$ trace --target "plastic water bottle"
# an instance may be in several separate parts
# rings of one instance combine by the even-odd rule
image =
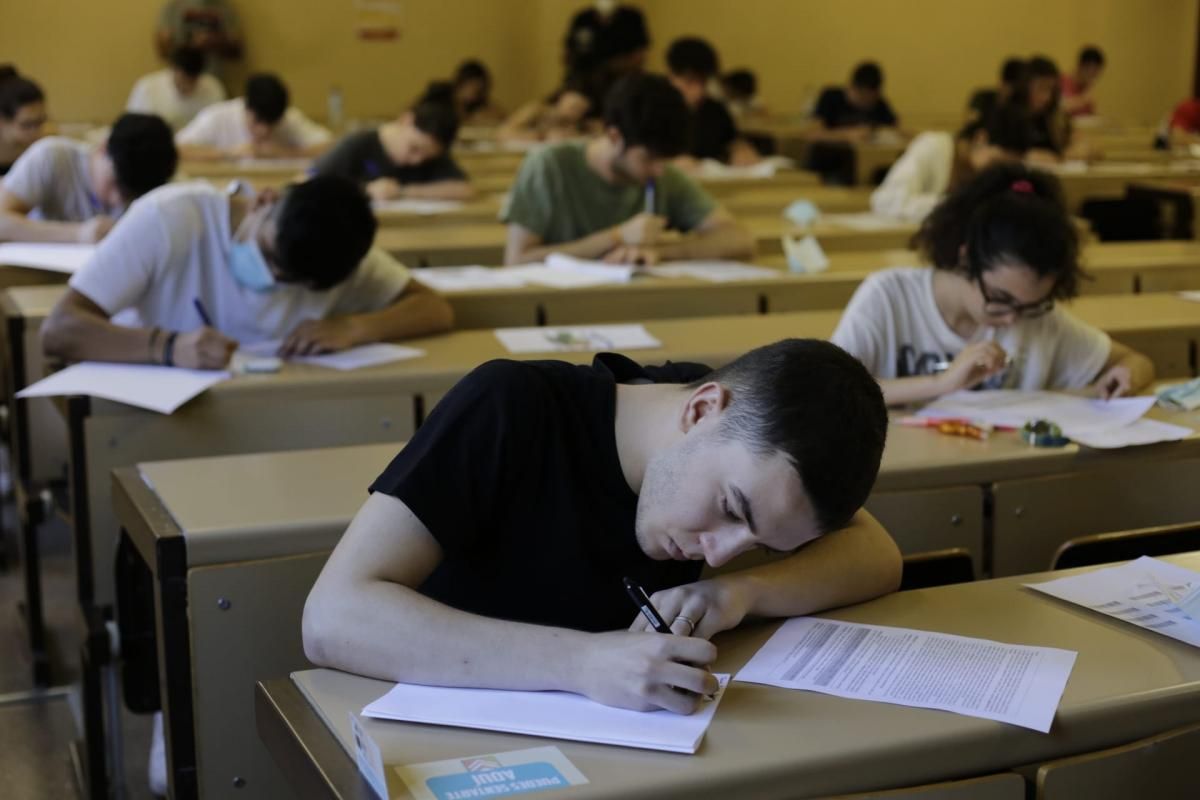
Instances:
[[[342,91],[339,86],[334,85],[330,87],[327,99],[327,120],[330,128],[335,131],[340,131],[343,126],[344,120],[344,108]]]

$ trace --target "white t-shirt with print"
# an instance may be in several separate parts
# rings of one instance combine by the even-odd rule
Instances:
[[[881,185],[873,191],[870,200],[872,211],[876,214],[896,219],[915,222],[921,222],[939,202],[949,186],[955,155],[955,141],[951,133],[930,131],[919,134],[890,169]]]
[[[65,137],[46,137],[35,142],[18,159],[3,180],[3,188],[33,210],[29,216],[49,221],[81,222],[99,214],[114,214],[117,210],[104,207],[93,193],[89,176],[90,146]]]
[[[250,343],[283,338],[303,321],[381,310],[391,304],[409,283],[409,271],[385,252],[373,248],[348,279],[328,290],[318,291],[284,283],[262,293],[241,286],[228,267],[231,242],[228,196],[202,181],[163,185],[134,202],[124,217],[99,244],[93,257],[72,276],[70,286],[88,297],[111,316],[132,310],[141,324],[176,331],[192,330],[202,326],[193,300],[200,299],[218,330],[239,342]]]
[[[221,150],[232,150],[249,144],[251,140],[248,128],[244,98],[236,98],[211,105],[199,112],[191,122],[176,134],[176,143],[180,145],[206,146]],[[331,141],[332,133],[306,116],[297,108],[289,107],[271,135],[278,145],[294,148],[311,148]]]
[[[127,101],[126,111],[158,115],[166,121],[174,131],[186,126],[202,109],[226,100],[226,93],[220,82],[211,74],[203,74],[198,77],[193,92],[187,96],[181,95],[174,82],[174,70],[163,69],[141,77],[135,84]]]
[[[969,343],[985,338],[988,329],[982,329],[973,340],[965,339],[950,328],[934,302],[932,268],[893,268],[871,274],[857,289],[841,318],[831,341],[859,359],[876,378],[887,379],[934,373],[936,362],[953,360]],[[1070,390],[1085,387],[1097,377],[1109,357],[1111,342],[1107,334],[1079,320],[1059,305],[1042,317],[1019,320],[1011,326],[995,329],[995,340],[1014,361],[1008,369],[986,382],[986,388]]]

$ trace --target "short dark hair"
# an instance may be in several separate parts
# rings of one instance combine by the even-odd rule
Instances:
[[[178,158],[172,130],[162,118],[152,114],[126,113],[117,118],[110,130],[106,144],[106,151],[113,164],[118,189],[127,203],[168,182],[177,170]]]
[[[468,81],[475,80],[481,81],[488,87],[490,87],[492,80],[490,72],[484,63],[475,59],[470,59],[461,63],[457,68],[454,75],[453,83],[457,85]]]
[[[666,59],[669,71],[674,74],[708,80],[719,73],[719,60],[716,51],[706,40],[696,37],[683,37],[675,40],[668,49]]]
[[[747,69],[738,69],[726,73],[721,80],[727,95],[737,99],[748,99],[754,97],[757,92],[757,79],[755,73]]]
[[[0,84],[12,78],[18,77],[19,73],[14,65],[7,63],[0,64]]]
[[[40,87],[32,81],[18,75],[7,80],[0,84],[0,116],[10,120],[15,118],[20,108],[35,103],[44,102],[45,96]]]
[[[1051,59],[1042,55],[1035,55],[1028,60],[1027,65],[1027,76],[1029,79],[1042,78],[1059,78],[1060,72],[1055,62]]]
[[[1090,45],[1083,48],[1080,52],[1078,60],[1079,66],[1092,65],[1103,67],[1106,62],[1105,56],[1103,52],[1100,48],[1093,45]]]
[[[1032,148],[1034,141],[1034,131],[1032,119],[1027,109],[1015,103],[1007,102],[995,107],[984,117],[965,126],[960,133],[961,138],[970,139],[981,130],[986,132],[989,144],[1009,152],[1022,156]]]
[[[623,138],[626,147],[643,146],[655,157],[672,158],[685,152],[688,124],[688,111],[681,94],[663,76],[644,74],[623,77],[611,89],[605,103],[604,121],[606,126],[616,128]]]
[[[281,200],[276,219],[275,258],[288,279],[316,290],[325,290],[340,284],[352,274],[369,250],[374,239],[377,224],[364,189],[351,179],[333,175],[320,175],[289,187]]]
[[[426,97],[411,110],[415,127],[432,137],[447,149],[451,147],[457,135],[459,127],[459,120],[456,112],[452,104],[430,99],[428,93]]]
[[[874,91],[882,90],[884,79],[882,68],[875,62],[869,61],[858,64],[852,73],[851,84],[856,88]]]
[[[913,244],[935,268],[956,271],[965,270],[970,278],[977,279],[985,272],[1002,263],[1015,263],[1029,267],[1040,277],[1051,276],[1055,279],[1053,295],[1056,299],[1070,299],[1078,294],[1079,280],[1086,277],[1079,264],[1079,242],[1077,232],[1065,205],[1059,180],[1049,173],[1017,163],[1004,163],[989,167],[944,198],[925,219],[913,239]],[[965,245],[965,260],[960,254]]]
[[[277,76],[267,73],[257,73],[247,79],[245,91],[245,106],[259,121],[269,125],[274,125],[282,119],[290,103],[288,89]]]
[[[834,344],[816,339],[788,339],[754,349],[711,373],[693,386],[714,380],[731,392],[731,401],[718,432],[721,436],[747,444],[753,452],[765,455],[780,451],[798,472],[822,534],[843,527],[864,504],[876,480],[887,435],[888,416],[881,388],[862,363]]]
[[[1018,84],[1024,79],[1027,69],[1027,62],[1023,59],[1015,57],[1010,57],[1003,62],[1000,75],[1002,84]]]
[[[194,79],[200,76],[204,69],[206,61],[204,52],[198,48],[186,46],[181,46],[174,49],[170,55],[170,63],[174,68],[179,70],[189,77]]]

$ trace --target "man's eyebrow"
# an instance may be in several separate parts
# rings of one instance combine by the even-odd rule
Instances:
[[[746,522],[750,530],[753,534],[757,535],[757,530],[749,501],[743,492],[736,486],[731,485],[731,492],[739,506],[739,513]]]

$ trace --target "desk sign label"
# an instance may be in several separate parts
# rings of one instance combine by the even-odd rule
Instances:
[[[472,800],[476,798],[505,797],[589,783],[586,777],[554,746],[543,747],[395,767],[395,771],[417,800]]]

